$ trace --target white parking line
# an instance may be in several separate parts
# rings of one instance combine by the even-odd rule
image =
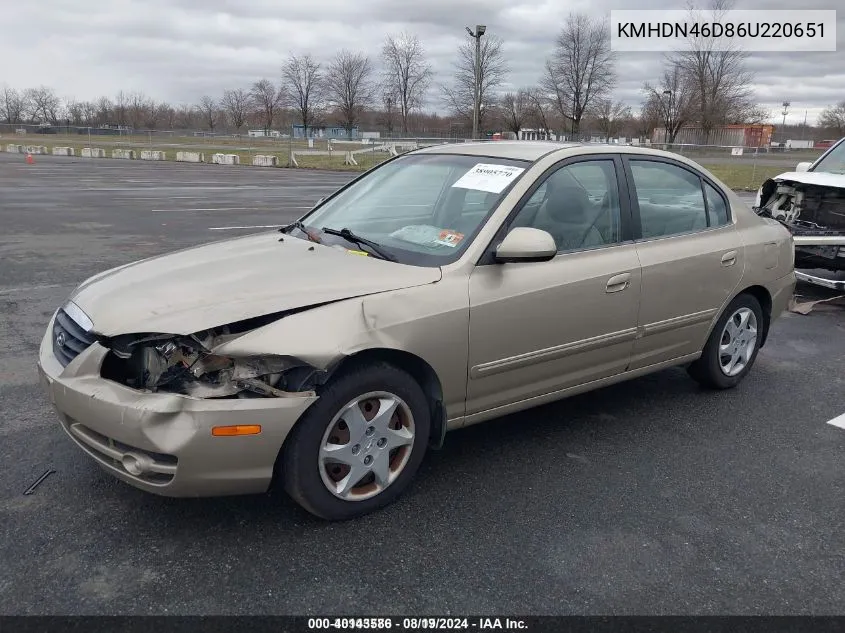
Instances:
[[[831,425],[835,426],[839,428],[845,429],[845,414],[842,414],[826,422]]]
[[[208,196],[171,196],[163,195],[156,198],[149,198],[152,199],[166,200],[170,199],[172,200],[181,199],[208,199]]]
[[[204,208],[194,208],[185,207],[181,208],[159,209],[151,209],[152,212],[170,212],[193,211],[221,211],[244,210],[252,210],[256,208],[252,207],[226,207]]]
[[[214,227],[209,227],[209,230],[237,230],[242,229],[265,228],[277,228],[282,226],[282,224],[277,224],[273,225],[260,225],[238,226]]]
[[[142,196],[132,197],[131,200],[139,201],[142,200],[153,200],[162,201],[190,199],[203,200],[209,199],[209,196],[171,196],[164,194],[156,196]],[[136,191],[146,191],[143,189],[139,189]]]
[[[13,294],[21,292],[30,292],[42,290],[62,287],[62,284],[46,284],[42,285],[4,289],[0,289],[0,295]]]
[[[250,210],[258,212],[272,211],[276,211],[276,208],[262,208],[258,206],[252,206],[250,207],[228,207],[200,208],[188,207],[164,209],[151,209],[152,212],[170,212],[193,211],[199,211],[203,212],[208,211],[221,211],[244,210]],[[280,205],[280,208],[291,210],[309,210],[313,208],[313,206],[294,206]]]

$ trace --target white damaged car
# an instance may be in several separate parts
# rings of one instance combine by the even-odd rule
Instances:
[[[798,163],[795,171],[781,174],[764,182],[758,193],[754,206],[755,212],[762,216],[771,217],[783,223],[792,233],[795,246],[795,265],[797,269],[819,269],[832,274],[822,276],[796,270],[796,277],[801,280],[837,290],[845,290],[845,137],[831,147],[813,163],[807,162]]]

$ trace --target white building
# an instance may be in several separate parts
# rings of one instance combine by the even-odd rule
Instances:
[[[251,130],[248,130],[249,137],[266,137],[277,138],[281,137],[281,132],[274,130],[255,129]]]
[[[522,128],[516,136],[516,140],[549,140],[554,141],[558,140],[557,135],[546,129],[538,129]]]

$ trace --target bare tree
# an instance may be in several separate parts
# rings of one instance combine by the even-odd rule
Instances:
[[[236,133],[240,133],[240,130],[246,122],[251,100],[249,92],[242,89],[235,89],[233,90],[225,90],[220,104],[227,116],[230,124],[234,127]]]
[[[126,114],[128,125],[134,129],[139,129],[147,127],[150,111],[154,108],[152,101],[145,96],[142,92],[131,92],[127,97],[127,105]]]
[[[555,64],[552,59],[547,59],[544,66],[543,73],[540,80],[538,91],[549,104],[560,120],[562,124],[567,121],[571,121],[571,115],[572,111],[571,102],[571,97],[564,86]]]
[[[360,118],[365,108],[372,104],[375,92],[375,87],[372,81],[373,68],[369,57],[364,54],[351,52],[345,49],[337,53],[327,69],[325,85],[326,95],[331,105],[335,108],[340,121],[346,129],[348,137],[352,138],[352,130]]]
[[[528,115],[532,126],[547,133],[551,133],[556,108],[555,103],[549,96],[542,87],[536,87],[528,91],[529,102],[530,106]]]
[[[403,134],[408,134],[409,113],[421,106],[432,77],[432,69],[426,58],[424,49],[417,36],[404,32],[398,35],[388,35],[382,48],[382,57],[385,69],[385,80],[390,93],[395,95],[402,122]]]
[[[818,122],[818,127],[834,132],[837,137],[845,136],[845,101],[842,101],[837,104],[827,107],[820,114]]]
[[[218,121],[219,107],[216,101],[212,97],[205,95],[200,100],[198,108],[204,122],[210,131],[213,132]]]
[[[97,112],[97,104],[92,101],[85,101],[81,103],[81,124],[85,126],[91,126],[97,124],[98,115]]]
[[[704,134],[703,142],[707,143],[714,127],[736,117],[737,113],[751,108],[751,87],[754,77],[746,68],[747,54],[730,40],[718,40],[714,38],[691,38],[688,48],[674,55],[672,59],[681,69],[694,94],[696,111],[695,115]],[[706,21],[714,23],[722,22],[725,12],[732,7],[732,0],[711,0],[708,16],[702,17],[695,7],[690,8],[691,19],[700,22]]]
[[[664,68],[663,75],[659,83],[655,85],[646,82],[643,88],[648,102],[653,111],[657,113],[665,131],[664,138],[665,142],[670,144],[674,143],[678,133],[683,126],[688,124],[695,115],[695,88],[690,77],[678,63],[668,60]]]
[[[57,125],[60,114],[61,101],[53,89],[45,86],[38,86],[40,87],[28,89],[26,93],[31,109],[31,115],[34,121],[47,122]]]
[[[143,120],[144,127],[150,130],[155,130],[163,126],[167,129],[172,129],[167,123],[169,112],[173,110],[167,103],[163,102],[158,103],[151,99],[148,103]]]
[[[189,129],[197,127],[198,110],[193,105],[182,104],[177,108],[176,117],[176,127],[183,129]]]
[[[444,101],[454,115],[472,122],[475,103],[476,71],[475,48],[475,39],[467,35],[465,40],[458,48],[456,60],[453,64],[454,70],[453,84],[440,87]],[[496,108],[497,102],[495,91],[504,81],[509,69],[502,48],[502,40],[494,35],[482,39],[479,58],[480,110],[478,126],[480,131],[484,129],[484,122],[487,114]]]
[[[771,120],[772,114],[771,110],[759,104],[755,104],[750,99],[745,102],[735,105],[729,112],[724,121],[727,124],[758,125],[763,124]]]
[[[177,111],[172,105],[165,103],[161,103],[159,106],[159,118],[163,125],[168,130],[174,130],[176,127],[177,115]]]
[[[637,137],[641,139],[651,139],[652,133],[655,127],[661,123],[661,115],[656,105],[653,100],[646,100],[642,105],[639,115],[634,118],[633,123],[634,132]]]
[[[84,124],[84,103],[77,101],[73,98],[66,99],[66,110],[68,119],[71,125],[80,126]]]
[[[324,79],[321,69],[321,65],[309,54],[300,56],[292,55],[282,68],[282,80],[288,105],[293,108],[304,128],[303,133],[306,138],[308,130],[319,116],[324,104]]]
[[[522,89],[515,93],[509,92],[502,96],[500,103],[500,107],[501,113],[505,127],[511,132],[518,136],[521,129],[525,127],[527,120],[531,114],[532,106],[532,99],[529,91]]]
[[[0,108],[3,108],[0,112],[7,123],[13,124],[22,122],[26,114],[25,99],[24,95],[12,88],[5,86],[0,94]]]
[[[553,96],[560,101],[561,114],[570,119],[573,136],[578,133],[581,120],[588,109],[595,101],[604,97],[612,88],[615,82],[614,57],[610,47],[610,30],[606,20],[592,18],[585,14],[571,13],[566,19],[563,27],[556,41],[556,47],[546,66],[545,85],[553,89]],[[565,105],[569,112],[562,112]]]
[[[605,141],[608,141],[616,136],[623,123],[632,117],[631,108],[624,103],[619,101],[615,102],[608,98],[604,98],[597,101],[592,109],[593,115]]]
[[[254,106],[260,114],[263,127],[265,133],[269,132],[272,128],[275,120],[282,105],[282,90],[277,88],[269,79],[262,79],[254,83],[250,91],[250,95]]]
[[[105,125],[113,122],[114,113],[114,105],[108,97],[102,96],[96,101],[96,122],[100,125]]]
[[[394,129],[397,113],[397,99],[395,94],[391,90],[387,89],[383,91],[381,98],[382,107],[378,117],[378,122],[385,127],[388,136],[392,136]]]
[[[115,122],[120,126],[127,126],[128,97],[121,89],[116,96],[114,102],[111,112],[113,117],[115,118]]]

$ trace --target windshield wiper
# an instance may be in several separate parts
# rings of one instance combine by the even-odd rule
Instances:
[[[393,262],[397,261],[395,256],[385,251],[379,244],[368,239],[354,234],[349,228],[337,229],[324,227],[320,230],[326,234],[339,236],[360,246],[367,246],[378,257]]]
[[[321,243],[321,240],[319,236],[316,232],[313,232],[304,225],[301,221],[298,220],[286,226],[279,229],[280,232],[287,232],[289,229],[296,228],[298,229],[306,235],[311,242]]]

